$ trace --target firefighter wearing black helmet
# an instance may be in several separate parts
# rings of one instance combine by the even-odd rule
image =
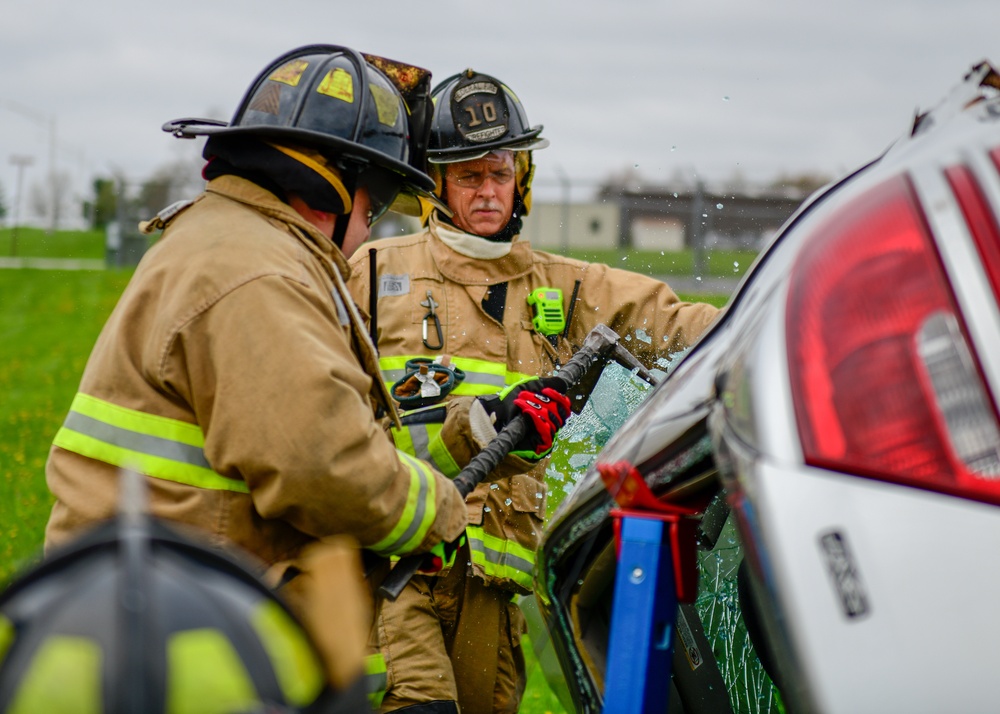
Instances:
[[[163,126],[178,137],[206,136],[206,190],[193,201],[168,208],[143,227],[163,234],[142,260],[95,345],[66,420],[56,436],[47,465],[47,481],[56,499],[46,531],[46,548],[56,547],[113,512],[121,467],[135,470],[147,477],[152,514],[199,528],[214,540],[234,543],[269,565],[292,597],[310,567],[301,557],[305,548],[319,539],[344,534],[382,558],[435,549],[463,534],[467,510],[451,481],[427,463],[396,449],[386,427],[400,419],[378,375],[376,352],[346,288],[347,257],[368,238],[370,224],[385,208],[427,196],[434,183],[421,170],[429,110],[429,72],[338,46],[312,45],[288,52],[267,66],[251,85],[230,123],[186,118]],[[494,433],[474,429],[475,417],[489,421],[474,398],[450,407],[443,434],[461,462],[471,457]],[[333,629],[357,607],[330,610],[326,625]]]
[[[435,102],[427,155],[436,195],[447,208],[424,202],[424,230],[415,235],[379,240],[352,258],[351,290],[362,306],[375,294],[377,335],[383,380],[393,388],[406,383],[407,366],[429,361],[449,364],[463,375],[444,398],[447,403],[474,394],[495,413],[504,414],[501,398],[522,388],[545,391],[546,377],[567,360],[598,321],[633,339],[628,346],[650,367],[659,358],[690,345],[718,313],[712,305],[683,303],[666,284],[645,276],[536,251],[519,237],[523,217],[530,211],[534,151],[547,147],[541,125],[530,125],[520,99],[499,79],[470,69],[444,80],[432,92]],[[516,451],[521,468],[500,468],[468,496],[467,545],[459,552],[455,566],[436,575],[415,577],[395,602],[380,603],[379,625],[389,674],[383,712],[408,707],[430,712],[462,710],[463,714],[517,710],[525,682],[520,642],[525,622],[512,597],[531,590],[534,558],[546,514],[544,473],[554,429],[545,440],[534,437]],[[451,459],[425,418],[424,431],[399,444],[447,470]]]

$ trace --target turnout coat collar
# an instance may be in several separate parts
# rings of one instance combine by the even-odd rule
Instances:
[[[440,274],[446,279],[464,285],[493,285],[523,277],[531,272],[534,262],[533,252],[529,243],[514,239],[509,253],[502,257],[490,260],[472,258],[462,254],[450,247],[441,239],[439,232],[444,227],[432,217],[428,225],[430,237],[428,243],[429,251]]]

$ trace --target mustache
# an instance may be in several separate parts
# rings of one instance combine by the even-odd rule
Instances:
[[[503,207],[502,203],[488,199],[482,199],[475,202],[472,207],[473,210],[486,210],[502,212],[503,211]]]

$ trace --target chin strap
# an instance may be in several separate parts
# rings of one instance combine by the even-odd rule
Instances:
[[[344,242],[348,225],[350,221],[351,213],[337,215],[332,236],[332,240],[339,249],[343,249]]]

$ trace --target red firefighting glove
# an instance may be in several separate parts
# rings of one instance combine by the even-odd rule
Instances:
[[[530,420],[534,426],[517,445],[513,453],[524,458],[538,459],[546,455],[551,451],[556,433],[565,423],[570,414],[570,399],[552,387],[546,387],[539,393],[522,390],[516,397],[513,402]]]
[[[545,388],[552,388],[561,394],[566,392],[566,383],[559,377],[545,377],[543,378],[531,378],[506,387],[497,394],[479,397],[488,414],[495,415],[495,426],[498,431],[508,424],[515,417],[524,411],[514,403],[520,393],[526,391],[536,393],[542,393]]]
[[[449,543],[440,542],[433,547],[429,552],[425,554],[417,572],[423,574],[435,574],[443,569],[454,565],[455,555],[460,548],[466,543],[466,537],[464,531],[457,539]]]
[[[499,431],[515,417],[524,414],[531,423],[532,427],[511,453],[522,458],[534,461],[544,457],[551,449],[554,435],[562,426],[570,414],[570,400],[563,395],[567,387],[562,379],[555,377],[547,377],[526,380],[506,388],[498,394],[479,398],[488,413],[495,416],[495,427]],[[534,395],[535,400],[527,400],[521,395]]]

